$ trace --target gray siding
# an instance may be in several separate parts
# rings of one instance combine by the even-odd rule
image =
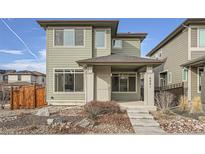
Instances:
[[[197,47],[197,28],[191,28],[191,47]]]
[[[192,51],[191,54],[191,59],[195,59],[201,57],[201,56],[205,56],[205,51]]]
[[[182,82],[182,68],[179,66],[182,64],[186,62],[187,62],[188,58],[188,30],[184,31],[177,36],[167,44],[156,52],[156,53],[151,56],[153,59],[157,53],[162,51],[162,59],[165,58],[167,58],[166,62],[160,67],[154,69],[155,75],[155,86],[159,84],[158,82],[159,80],[159,72],[161,72],[163,70],[167,70],[167,71],[172,73],[172,84],[178,83]]]
[[[47,28],[46,32],[47,44],[47,55],[46,53],[47,58],[46,62],[47,68],[47,78],[46,80],[47,100],[50,100],[53,96],[55,100],[84,100],[85,94],[83,93],[54,93],[54,88],[53,90],[54,84],[54,73],[53,75],[54,68],[79,68],[78,64],[75,61],[92,57],[92,28],[90,27],[86,27],[85,30],[85,47],[83,48],[76,48],[58,47],[54,47],[53,44],[53,28]]]
[[[119,39],[122,40],[122,49],[118,49],[112,48],[112,53],[115,54],[119,54],[131,56],[139,56],[140,58],[141,44],[139,39]]]
[[[192,67],[191,72],[191,97],[193,100],[193,97],[198,96],[200,96],[200,93],[197,92],[197,68],[196,67]]]

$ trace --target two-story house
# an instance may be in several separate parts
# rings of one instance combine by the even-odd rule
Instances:
[[[190,101],[194,96],[203,96],[202,102],[205,100],[205,81],[202,77],[204,73],[205,59],[205,19],[193,19],[187,19],[178,27],[163,40],[153,49],[146,55],[154,59],[163,59],[167,60],[162,64],[154,69],[155,75],[155,86],[159,87],[183,82],[186,90],[185,94],[187,95]]]
[[[114,100],[122,102],[133,101],[137,103],[142,99],[141,95],[140,82],[141,81],[140,74],[144,73],[144,105],[154,106],[154,90],[153,73],[152,68],[161,64],[162,61],[145,58],[141,58],[141,43],[147,35],[146,33],[117,33],[119,21],[115,20],[72,20],[74,21],[66,20],[42,20],[37,22],[46,30],[46,57],[46,67],[47,81],[46,85],[47,95],[47,102],[50,104],[57,104],[61,105],[66,104],[78,104],[88,102],[93,100],[104,101]]]
[[[46,81],[46,75],[42,73],[35,71],[29,71],[26,70],[22,71],[12,72],[6,73],[6,74],[8,78],[8,84],[16,84],[20,85],[27,84],[34,84],[45,85]]]

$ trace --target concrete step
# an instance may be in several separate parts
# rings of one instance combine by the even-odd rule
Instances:
[[[149,114],[143,113],[128,113],[129,118],[132,119],[153,119],[153,116]]]
[[[158,135],[162,135],[167,133],[164,131],[159,127],[145,127],[135,126],[133,127],[136,133],[136,134],[143,135],[155,135],[153,134]]]
[[[130,119],[131,122],[133,126],[137,126],[142,127],[140,126],[151,127],[159,127],[159,123],[158,123],[152,119]]]
[[[145,113],[149,114],[149,111],[145,109],[127,109],[127,113]]]

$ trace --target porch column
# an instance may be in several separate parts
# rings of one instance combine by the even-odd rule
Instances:
[[[85,94],[85,100],[86,102],[93,101],[94,99],[94,78],[93,67],[88,67],[84,69],[85,71],[85,75],[83,76],[85,76],[84,80]]]
[[[191,101],[191,66],[189,66],[188,69],[188,101]]]
[[[154,106],[154,77],[153,68],[148,66],[147,65],[146,71],[144,75],[144,103],[145,105]]]
[[[205,109],[205,67],[204,65],[204,70],[201,76],[201,100],[203,107],[204,111]]]

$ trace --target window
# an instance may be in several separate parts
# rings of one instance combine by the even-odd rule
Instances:
[[[197,84],[197,90],[199,94],[201,91],[201,77],[204,70],[202,69],[204,68],[199,67],[197,71],[197,79],[198,77],[197,81],[198,79]]]
[[[119,74],[113,74],[112,77],[112,91],[115,92],[136,92],[136,74],[130,74],[123,73]]]
[[[18,75],[18,81],[21,81],[21,75]]]
[[[73,47],[78,46],[76,47],[84,46],[84,31],[83,29],[79,29],[75,28],[77,29],[58,29],[54,30],[54,45],[56,46],[60,46]]]
[[[82,92],[83,90],[83,79],[84,81],[83,74],[83,70],[77,69],[56,69],[55,72],[55,79],[54,83],[55,87],[55,92]]]
[[[172,73],[170,72],[168,72],[168,83],[172,83]]]
[[[121,49],[122,47],[122,40],[113,40],[112,44],[113,48],[117,48]]]
[[[97,30],[95,33],[95,47],[98,48],[105,48],[105,31],[103,30],[99,31],[101,30]]]
[[[182,73],[182,81],[187,81],[188,79],[188,69],[187,68],[183,68]]]
[[[205,47],[205,29],[199,29],[199,47]]]

